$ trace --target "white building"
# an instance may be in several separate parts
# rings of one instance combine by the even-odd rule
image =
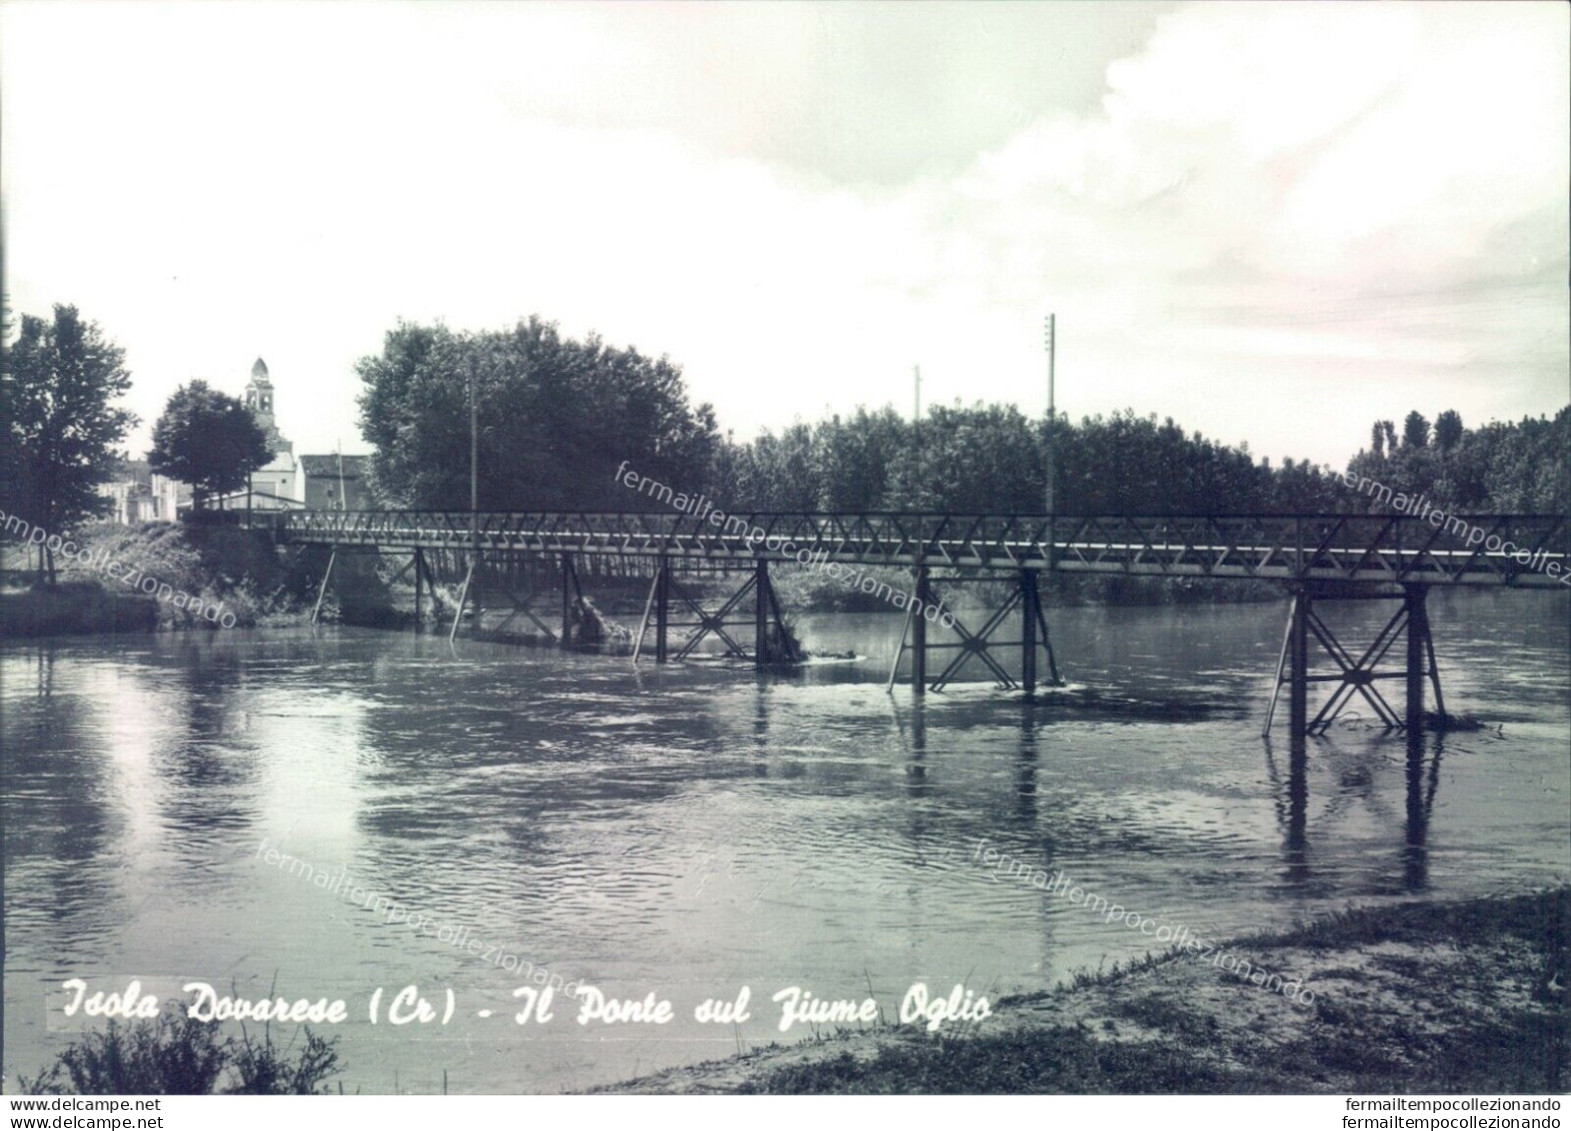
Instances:
[[[149,471],[147,460],[132,460],[122,464],[113,478],[99,488],[99,494],[108,499],[111,508],[106,516],[108,520],[124,525],[134,525],[151,521],[172,522],[191,505],[192,493],[189,486]]]

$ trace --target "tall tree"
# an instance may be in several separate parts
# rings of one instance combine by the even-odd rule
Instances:
[[[1445,511],[1560,514],[1571,512],[1571,406],[1563,407],[1553,419],[1531,418],[1509,423],[1492,422],[1475,429],[1466,428],[1458,414],[1448,409],[1436,418],[1432,442],[1426,447],[1405,446],[1394,450],[1387,443],[1385,455],[1361,451],[1348,464],[1350,474],[1363,475],[1410,496],[1423,495]],[[1380,508],[1372,497],[1362,504],[1371,510]]]
[[[578,341],[561,336],[555,324],[532,317],[507,330],[460,334],[443,327],[403,323],[387,334],[381,354],[360,359],[357,368],[364,385],[359,401],[362,435],[373,445],[372,478],[378,493],[397,505],[467,509],[469,499],[471,387],[478,421],[478,482],[480,509],[584,508],[597,509],[656,509],[661,505],[615,481],[620,466],[691,496],[710,487],[722,442],[709,405],[690,405],[680,368],[668,360],[608,346],[595,334]]]
[[[8,360],[13,326],[8,302],[0,302],[0,510],[9,514],[16,510],[20,501],[22,458],[19,430],[16,426],[17,381]]]
[[[62,534],[84,519],[102,514],[107,504],[97,489],[112,476],[117,447],[137,420],[132,413],[113,404],[131,385],[122,350],[104,337],[97,324],[83,320],[74,306],[56,304],[51,321],[23,314],[17,340],[6,349],[0,371],[0,402],[7,434],[0,455],[0,489],[5,500],[4,509],[53,534]],[[55,561],[46,544],[39,560],[40,580],[55,581]]]
[[[1416,410],[1409,412],[1404,421],[1403,434],[1403,448],[1422,449],[1428,445],[1430,429],[1427,419]]]
[[[236,490],[245,485],[250,474],[272,459],[265,432],[241,400],[208,386],[204,380],[194,380],[176,390],[154,428],[149,467],[154,472],[192,486],[194,509],[202,509],[208,496]]]
[[[1456,447],[1463,437],[1465,430],[1461,416],[1455,410],[1445,410],[1436,417],[1434,429],[1435,444],[1442,453],[1447,453]]]

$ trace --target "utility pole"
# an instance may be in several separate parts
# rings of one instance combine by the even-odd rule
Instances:
[[[1055,401],[1055,369],[1056,315],[1049,313],[1045,321],[1045,344],[1048,360],[1048,386],[1046,478],[1045,504],[1047,513],[1051,516],[1055,510],[1055,469],[1054,465]]]
[[[468,392],[471,440],[470,447],[470,518],[471,554],[478,554],[478,426],[476,394],[476,362],[471,354],[469,367]]]
[[[465,578],[459,595],[457,608],[449,635],[449,642],[453,642],[466,606],[472,599],[474,603],[471,624],[477,634],[482,626],[482,613],[477,592],[471,599],[471,583],[477,584],[476,570],[479,553],[478,518],[478,426],[476,392],[476,363],[472,352],[469,359],[467,389],[469,405],[470,440],[470,554]]]
[[[1055,529],[1056,507],[1056,474],[1055,470],[1056,454],[1055,358],[1056,352],[1056,315],[1050,312],[1045,319],[1045,344],[1048,360],[1048,398],[1045,467],[1045,507],[1047,514],[1047,563],[1050,570],[1056,547]]]
[[[914,374],[913,446],[914,450],[915,475],[912,487],[913,497],[910,504],[914,507],[920,507],[920,490],[922,470],[922,455],[920,430],[921,416],[921,384],[920,365],[914,365]]]

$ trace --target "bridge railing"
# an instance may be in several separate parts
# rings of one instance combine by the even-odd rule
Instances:
[[[1446,515],[1443,522],[1416,515],[1056,515],[1050,548],[1048,516],[997,514],[761,512],[723,516],[652,512],[488,512],[389,510],[294,512],[274,518],[279,538],[292,542],[515,551],[545,553],[563,552],[730,561],[823,561],[893,566],[928,565],[992,570],[1047,567],[1070,572],[1289,579],[1432,582],[1439,584],[1530,586],[1562,585],[1571,564],[1571,526],[1562,515]]]

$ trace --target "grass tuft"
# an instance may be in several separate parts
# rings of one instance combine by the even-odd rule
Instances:
[[[20,1077],[23,1094],[74,1095],[179,1094],[324,1094],[326,1078],[339,1072],[335,1038],[326,1040],[303,1027],[304,1046],[295,1054],[273,1042],[270,1025],[258,1040],[243,1028],[240,1039],[221,1038],[217,1024],[165,1013],[155,1020],[126,1023],[111,1021],[103,1032],[87,1032],[57,1055],[55,1062],[34,1078]]]

